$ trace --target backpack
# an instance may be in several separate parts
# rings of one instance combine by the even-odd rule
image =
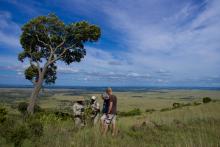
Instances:
[[[108,113],[108,111],[110,99],[104,99],[103,106],[102,113]]]

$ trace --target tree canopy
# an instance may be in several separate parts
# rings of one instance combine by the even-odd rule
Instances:
[[[86,50],[83,45],[87,42],[95,42],[100,38],[101,32],[100,28],[97,26],[84,21],[74,23],[66,24],[62,21],[54,14],[50,14],[47,16],[40,16],[35,18],[31,20],[22,27],[22,33],[20,37],[20,42],[22,46],[23,50],[18,56],[18,58],[22,63],[25,59],[29,59],[30,65],[25,71],[25,78],[35,83],[43,72],[43,79],[46,84],[54,83],[56,79],[56,63],[58,60],[67,63],[65,64],[70,64],[74,62],[80,62],[82,58],[86,55]]]

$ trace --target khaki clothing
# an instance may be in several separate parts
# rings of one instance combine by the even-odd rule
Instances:
[[[77,103],[74,103],[73,107],[73,111],[75,123],[76,127],[80,127],[79,128],[84,126],[85,125],[83,119],[84,110],[84,106],[83,105],[76,102]]]
[[[116,124],[116,115],[114,114],[107,114],[109,115],[104,115],[103,114],[102,119],[104,119],[104,122],[109,125],[110,124]]]
[[[75,116],[79,116],[83,115],[84,107],[84,106],[78,103],[74,103],[73,108],[74,117]]]
[[[99,119],[100,114],[99,116],[100,110],[100,106],[98,102],[96,100],[91,106],[93,113],[93,117],[92,115],[94,125],[97,124],[97,123]]]
[[[95,111],[95,112],[100,110],[100,106],[98,102],[96,100],[91,106],[93,111]]]

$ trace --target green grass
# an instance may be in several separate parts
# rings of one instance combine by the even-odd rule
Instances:
[[[25,140],[22,146],[28,147],[33,146],[58,147],[62,146],[67,147],[71,146],[76,147],[129,147],[164,146],[174,147],[179,146],[203,146],[205,147],[220,146],[220,91],[187,90],[175,90],[171,91],[165,90],[167,91],[145,92],[138,93],[136,92],[118,92],[114,94],[118,97],[119,112],[129,112],[137,108],[141,110],[141,115],[122,117],[117,117],[117,124],[119,132],[117,136],[112,137],[110,133],[105,136],[101,135],[99,126],[91,127],[87,127],[80,129],[75,128],[73,120],[69,119],[64,121],[51,119],[48,115],[42,121],[44,124],[44,134],[36,142],[29,139]],[[52,91],[53,95],[41,98],[39,102],[41,107],[46,108],[62,110],[63,109],[58,107],[62,104],[66,107],[70,107],[67,102],[73,100],[79,96],[88,96],[87,92],[77,93],[79,95],[68,95],[69,91]],[[10,105],[15,104],[20,101],[26,101],[27,99],[22,97],[9,102],[3,102],[12,117],[20,118],[20,114],[14,109],[12,109]],[[164,108],[172,108],[173,102],[184,103],[191,103],[192,105],[161,112],[160,110]],[[194,102],[202,102],[202,97],[210,97],[218,101],[205,104],[193,105]],[[0,137],[0,146],[14,146],[10,143],[6,143],[5,139]],[[144,121],[149,122],[155,125],[142,125]],[[150,113],[144,111],[152,109],[156,110]],[[101,95],[98,93],[91,93],[97,96]],[[23,91],[13,91],[19,93]]]

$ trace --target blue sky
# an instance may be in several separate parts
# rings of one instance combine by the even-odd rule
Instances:
[[[106,86],[212,86],[220,86],[220,4],[220,0],[134,0],[53,0],[47,1],[31,0],[0,0],[0,84],[16,84],[27,85],[31,83],[24,78],[23,72],[28,63],[21,63],[17,61],[17,55],[22,49],[19,42],[20,27],[32,18],[41,15],[46,15],[52,12],[59,16],[65,23],[69,23],[77,21],[85,20],[100,26],[102,30],[102,35],[100,41],[96,43],[86,45],[87,55],[81,63],[74,63],[68,66],[61,62],[58,63],[58,78],[55,85]]]

